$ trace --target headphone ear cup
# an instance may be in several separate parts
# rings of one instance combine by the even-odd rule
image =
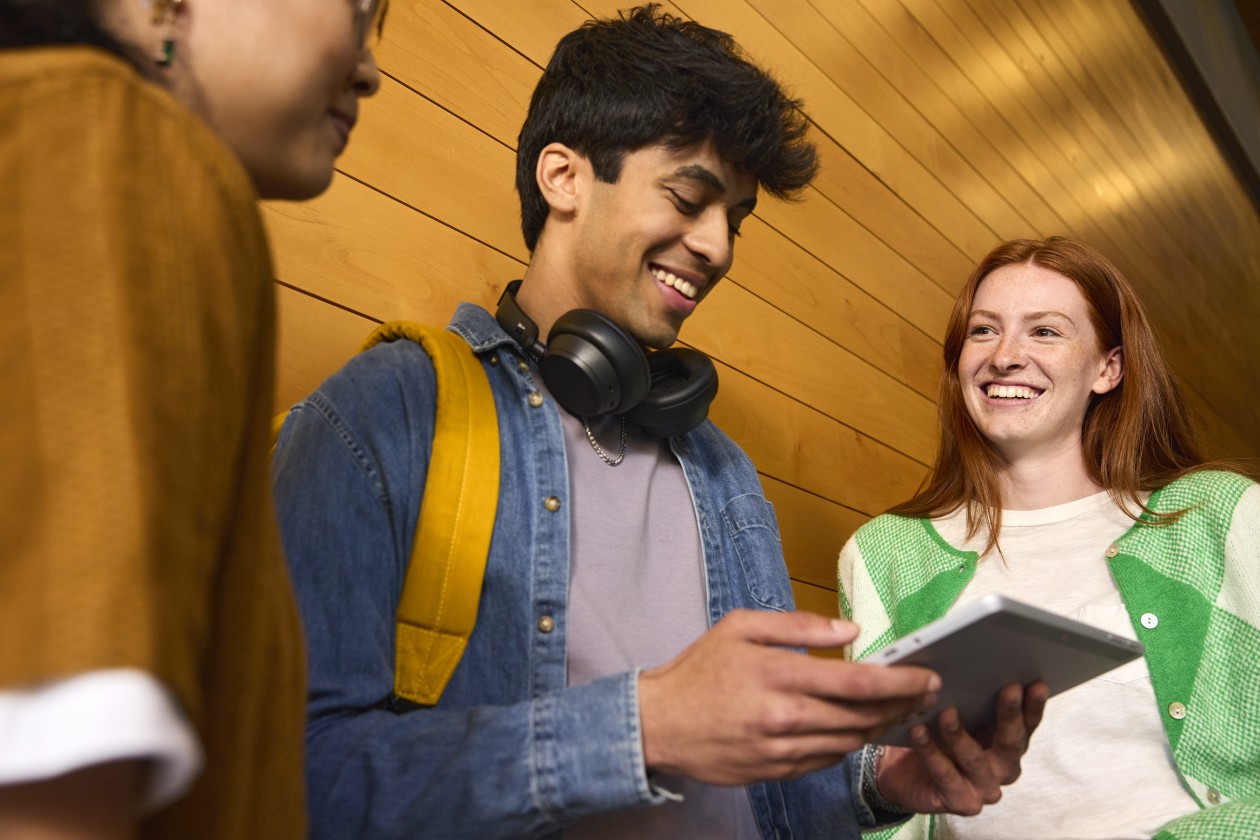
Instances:
[[[711,403],[717,394],[718,379],[714,363],[703,353],[687,348],[675,348],[654,353],[648,356],[652,384],[649,393],[635,406],[626,413],[627,419],[641,427],[645,432],[658,437],[669,437],[690,431],[704,421]]]
[[[601,314],[590,310],[577,309],[566,313],[558,318],[551,329],[540,368],[544,381],[554,397],[570,413],[582,418],[623,412],[647,396],[652,378],[647,359],[639,344],[615,323]]]

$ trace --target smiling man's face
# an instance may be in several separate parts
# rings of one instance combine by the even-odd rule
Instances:
[[[605,314],[647,347],[665,348],[674,342],[684,320],[730,268],[737,229],[756,204],[756,179],[722,159],[709,140],[677,149],[659,143],[625,154],[617,183],[599,182],[585,166],[586,194],[574,219],[577,225],[573,259],[578,305]]]

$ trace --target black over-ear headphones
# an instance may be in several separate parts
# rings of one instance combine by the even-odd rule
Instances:
[[[510,281],[500,299],[496,315],[498,322],[525,350],[539,360],[540,372],[549,391],[569,413],[581,417],[623,414],[649,434],[664,437],[685,433],[702,423],[717,392],[717,372],[711,360],[699,351],[680,348],[645,353],[637,341],[611,320],[597,312],[585,309],[572,310],[560,316],[551,328],[546,345],[539,340],[537,326],[518,306],[514,296],[522,281]]]

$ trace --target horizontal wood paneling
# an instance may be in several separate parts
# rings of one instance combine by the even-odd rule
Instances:
[[[1260,219],[1131,6],[1120,0],[678,0],[668,8],[727,31],[806,102],[824,170],[798,204],[765,200],[744,226],[732,271],[683,331],[682,339],[717,359],[722,385],[712,416],[750,453],[779,515],[784,545],[801,607],[835,614],[835,558],[842,543],[866,518],[913,494],[933,456],[941,332],[955,293],[976,260],[1003,236],[1066,233],[1096,244],[1127,273],[1149,307],[1213,452],[1260,457],[1260,402],[1250,397],[1260,366]],[[505,283],[521,274],[526,261],[513,186],[516,136],[533,86],[557,39],[591,15],[613,14],[620,4],[603,0],[394,0],[378,58],[385,75],[379,97],[368,103],[330,192],[309,204],[268,204],[264,214],[275,244],[281,322],[277,406],[292,404],[346,359],[376,322],[399,317],[443,324],[461,299],[492,307]]]

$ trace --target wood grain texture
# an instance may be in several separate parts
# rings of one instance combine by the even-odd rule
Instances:
[[[1144,299],[1214,454],[1260,457],[1260,403],[1252,395],[1260,367],[1260,219],[1132,6],[1122,0],[677,0],[666,7],[726,31],[806,102],[823,170],[798,203],[763,201],[744,227],[731,274],[698,311],[680,338],[717,359],[722,386],[711,415],[749,452],[778,511],[785,550],[801,607],[835,615],[835,558],[844,540],[865,520],[915,492],[934,453],[941,334],[954,296],[974,262],[1005,236],[1070,234],[1098,246],[1126,273]],[[614,14],[621,4],[604,0],[411,0],[393,3],[378,59],[385,76],[379,96],[369,102],[329,193],[308,204],[269,203],[263,213],[275,246],[281,322],[277,406],[293,403],[349,357],[376,321],[402,318],[443,324],[461,299],[492,307],[506,282],[522,274],[526,261],[513,185],[516,137],[533,87],[558,38],[592,15]]]

